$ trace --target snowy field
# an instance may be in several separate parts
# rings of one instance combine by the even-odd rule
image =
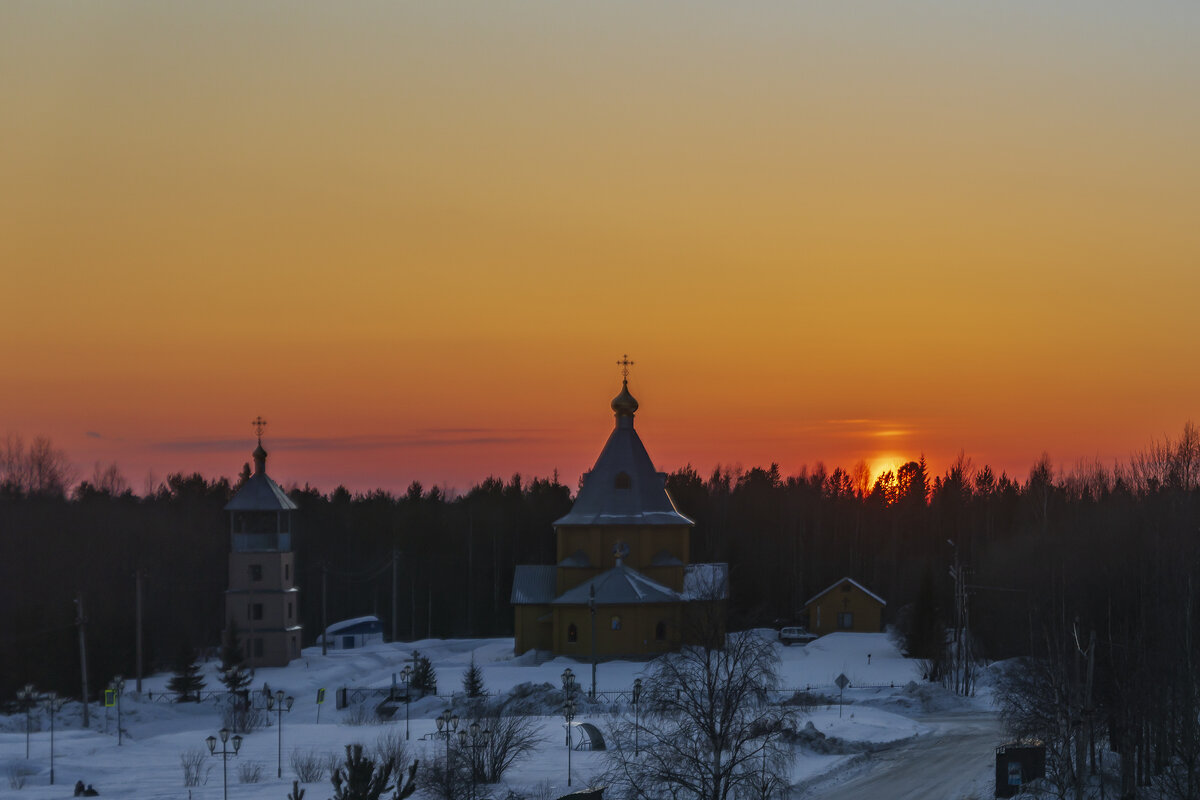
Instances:
[[[471,640],[428,640],[322,654],[313,647],[286,668],[258,669],[251,688],[261,690],[264,683],[296,697],[293,709],[282,717],[282,778],[277,778],[278,729],[273,724],[246,736],[239,755],[228,760],[228,797],[237,800],[285,800],[294,777],[289,757],[293,751],[342,754],[344,744],[361,743],[369,751],[382,735],[405,735],[404,706],[389,723],[354,725],[355,707],[335,711],[336,688],[387,688],[415,649],[434,663],[440,695],[412,702],[409,745],[412,755],[427,762],[446,745],[429,737],[436,731],[434,719],[462,692],[462,676],[474,657],[489,693],[506,693],[519,684],[544,683],[558,689],[562,670],[571,666],[583,691],[591,688],[590,664],[561,657],[538,664],[531,654],[514,658],[512,638]],[[49,785],[50,733],[44,712],[37,716],[27,761],[24,715],[0,717],[0,797],[39,799],[70,797],[76,779],[94,785],[103,797],[220,800],[223,796],[220,745],[216,757],[209,756],[204,739],[222,728],[221,707],[214,702],[180,704],[151,701],[164,693],[169,673],[145,678],[142,698],[136,698],[129,679],[122,704],[123,742],[117,745],[115,710],[92,704],[91,730],[81,730],[81,707],[69,703],[57,719],[55,737],[55,786]],[[810,691],[817,698],[798,719],[801,729],[810,724],[812,745],[798,746],[791,779],[796,784],[828,771],[881,744],[928,735],[934,729],[920,720],[921,715],[963,704],[928,686],[909,686],[921,677],[915,662],[904,658],[884,634],[832,634],[805,646],[780,647],[782,688]],[[539,717],[543,743],[532,757],[513,766],[495,795],[541,793],[554,797],[567,792],[567,759],[562,721],[555,703],[547,700]],[[606,702],[582,706],[576,722],[593,722],[603,733],[621,702],[614,698],[648,669],[648,662],[620,661],[599,664],[596,689],[610,698]],[[587,787],[599,768],[603,753],[577,750],[571,754],[572,791]],[[184,788],[181,755],[188,751],[202,751],[208,780],[198,787]],[[327,778],[307,786],[307,800],[323,800],[333,793]],[[215,662],[205,664],[206,690],[220,689]],[[262,775],[259,783],[240,783],[239,774],[258,763]],[[844,673],[851,681],[840,707],[834,679]],[[318,721],[317,689],[328,690]],[[23,788],[13,787],[25,772]]]

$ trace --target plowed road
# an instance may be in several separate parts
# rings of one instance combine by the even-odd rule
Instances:
[[[875,752],[855,766],[840,770],[808,784],[800,796],[817,800],[960,800],[967,797],[983,800],[993,797],[994,765],[994,749],[1004,741],[1001,724],[995,715],[974,713],[921,717],[920,722],[936,727],[936,732]]]

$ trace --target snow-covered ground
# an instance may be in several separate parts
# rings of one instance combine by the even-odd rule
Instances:
[[[331,651],[325,656],[312,647],[286,668],[258,669],[252,688],[281,689],[296,698],[294,708],[283,716],[283,778],[276,778],[278,730],[274,725],[246,736],[240,753],[228,761],[228,797],[237,800],[284,800],[295,777],[289,759],[293,751],[342,754],[344,745],[359,742],[370,750],[383,735],[405,735],[404,707],[389,724],[352,725],[355,709],[335,710],[336,688],[387,688],[417,649],[434,663],[441,695],[412,702],[409,748],[425,762],[446,745],[429,737],[436,729],[434,720],[462,690],[462,676],[474,657],[489,693],[506,693],[520,684],[547,684],[558,689],[562,670],[571,667],[584,691],[591,686],[590,665],[562,657],[538,663],[532,653],[514,658],[512,638],[470,640],[436,640],[372,646],[358,651]],[[103,797],[217,800],[223,797],[221,758],[209,756],[204,739],[222,728],[221,705],[152,702],[165,692],[168,673],[145,678],[142,698],[135,697],[130,679],[122,703],[123,743],[117,744],[115,710],[92,705],[92,729],[82,730],[80,704],[69,704],[57,718],[54,747],[56,786],[49,785],[50,734],[44,713],[37,718],[27,761],[24,715],[0,717],[0,797],[68,798],[77,779],[94,785]],[[792,782],[802,783],[855,762],[887,743],[927,736],[939,728],[922,720],[922,715],[968,707],[932,687],[910,685],[921,677],[915,662],[904,658],[884,634],[832,634],[805,646],[780,647],[782,688],[808,691],[806,710],[798,724],[806,730],[793,767]],[[544,742],[532,757],[515,765],[506,776],[507,785],[522,794],[539,787],[553,797],[567,792],[567,755],[556,700],[545,700],[539,722]],[[649,662],[617,661],[598,665],[597,688],[600,693],[627,691]],[[602,752],[574,751],[571,755],[572,789],[586,787],[601,765]],[[203,752],[208,781],[191,789],[184,787],[181,756],[190,750]],[[616,700],[581,707],[577,722],[592,722],[604,732]],[[327,778],[307,786],[309,800],[322,800],[332,794]],[[240,783],[238,772],[256,762],[262,766],[260,783]],[[204,668],[207,689],[220,689],[214,662]],[[835,678],[842,673],[851,681],[839,706]],[[318,721],[317,689],[328,690]],[[22,789],[13,788],[21,772],[27,772]]]

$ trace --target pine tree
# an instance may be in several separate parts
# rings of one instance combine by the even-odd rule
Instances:
[[[389,785],[393,769],[393,762],[385,761],[376,766],[373,759],[363,754],[363,746],[359,744],[346,745],[346,763],[335,770],[331,778],[334,789],[333,800],[378,800],[393,787]],[[417,770],[418,762],[414,761],[408,771],[407,781],[402,780],[396,784],[391,800],[402,800],[412,795],[415,790],[415,774]]]
[[[178,653],[173,668],[173,677],[167,682],[167,689],[177,694],[177,702],[200,701],[200,692],[205,687],[205,682],[202,676],[197,651],[189,645],[184,645]]]
[[[427,657],[420,655],[418,651],[413,651],[414,668],[410,682],[410,686],[421,691],[423,695],[428,694],[437,694],[437,683],[436,674],[430,661]]]
[[[470,666],[463,675],[462,684],[467,697],[473,699],[482,697],[485,693],[483,682],[482,672],[475,662],[474,655],[472,654]]]
[[[231,692],[237,692],[243,690],[250,684],[252,677],[246,668],[245,661],[245,656],[240,643],[239,630],[233,618],[231,618],[225,632],[220,652],[221,660],[221,682]]]

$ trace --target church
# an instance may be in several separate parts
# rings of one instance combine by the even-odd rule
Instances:
[[[651,656],[680,649],[680,645],[714,633],[714,626],[723,627],[723,612],[728,593],[726,564],[691,564],[689,539],[694,522],[678,511],[666,489],[666,473],[657,472],[633,424],[638,403],[628,389],[628,359],[624,359],[622,391],[611,402],[616,424],[592,469],[585,474],[571,511],[555,522],[556,564],[516,566],[511,599],[514,610],[515,653],[539,650],[581,658],[598,657]]]

